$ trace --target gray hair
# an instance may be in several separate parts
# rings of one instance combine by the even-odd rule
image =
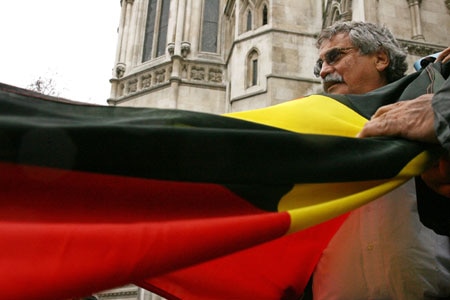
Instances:
[[[351,21],[353,22],[342,22],[336,23],[322,30],[317,40],[316,45],[319,49],[323,42],[329,40],[336,35],[342,33],[347,33],[354,47],[358,47],[360,51],[363,55],[371,54],[383,49],[389,57],[390,62],[386,72],[386,76],[389,83],[397,80],[404,76],[408,67],[406,60],[406,52],[400,45],[390,30],[383,25],[377,25],[372,23]]]

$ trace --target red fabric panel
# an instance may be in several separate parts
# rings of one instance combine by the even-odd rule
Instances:
[[[345,219],[346,215],[340,217],[305,230],[235,253],[204,263],[142,282],[137,283],[145,288],[152,290],[170,299],[210,300],[215,299],[219,300],[234,299],[256,299],[260,300],[267,299],[299,299],[307,283],[324,248]]]
[[[178,183],[86,173],[0,163],[0,299],[62,299],[84,295],[162,274],[258,244],[281,236],[288,230],[290,222],[289,215],[284,213],[265,213],[253,207],[221,186],[212,184]]]

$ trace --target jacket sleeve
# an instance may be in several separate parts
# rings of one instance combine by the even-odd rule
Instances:
[[[437,137],[443,147],[449,151],[450,151],[450,76],[442,86],[435,94],[432,101],[432,104],[435,116],[435,121],[434,125]],[[448,62],[445,66],[450,67]]]
[[[447,198],[431,190],[420,177],[416,177],[416,184],[418,209],[421,222],[426,226],[432,229],[439,234],[450,236],[450,198]],[[443,64],[443,76],[448,78],[433,97],[432,104],[435,116],[434,126],[437,137],[441,145],[450,153],[450,78],[447,73],[450,66],[449,63]]]

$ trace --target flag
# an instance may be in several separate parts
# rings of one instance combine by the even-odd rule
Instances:
[[[221,116],[180,110],[74,105],[43,100],[29,95],[0,91],[0,271],[0,295],[5,299],[65,299],[89,294],[129,283],[135,283],[172,299],[293,299],[301,294],[323,249],[344,220],[347,213],[389,191],[422,172],[440,151],[431,146],[394,138],[353,138],[378,106],[423,92],[415,83],[429,80],[423,73],[408,77],[368,95],[354,96],[313,95],[267,108]]]

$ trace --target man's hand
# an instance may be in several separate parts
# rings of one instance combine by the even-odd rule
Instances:
[[[369,122],[367,122],[362,130],[357,136],[360,137],[385,136],[397,136],[413,140],[427,142],[438,143],[434,128],[434,115],[431,103],[433,94],[425,94],[413,100],[399,102],[389,105],[384,106],[378,109]]]
[[[450,199],[450,157],[446,155],[441,158],[437,164],[426,171],[421,175],[423,180],[427,185],[429,187],[434,191]]]
[[[445,62],[450,61],[450,47],[449,47],[442,51],[442,53],[437,57],[436,61],[442,61],[442,63],[447,63]]]
[[[399,102],[379,108],[369,122],[367,122],[363,129],[358,135],[358,137],[385,136],[398,136],[412,140],[437,143],[437,138],[434,129],[434,114],[431,104],[432,94],[425,94],[413,100]],[[443,196],[450,198],[450,157],[446,156],[441,158],[437,164],[426,171],[422,174],[422,178],[427,185],[434,191]]]

